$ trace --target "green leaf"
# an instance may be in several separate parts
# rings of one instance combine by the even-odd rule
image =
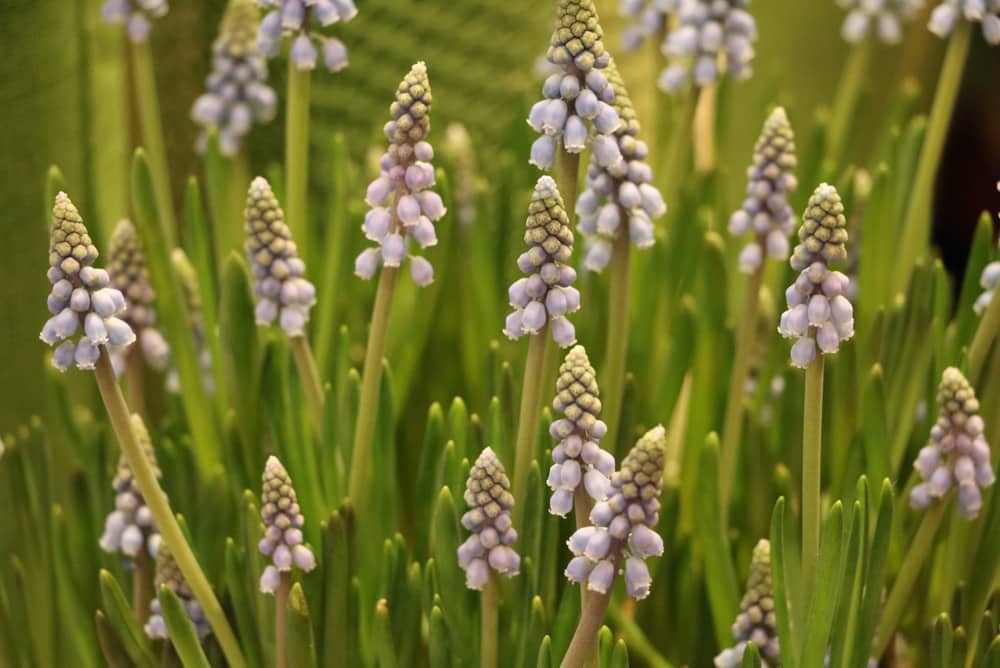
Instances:
[[[316,662],[315,644],[309,610],[303,589],[300,583],[293,583],[288,600],[287,630],[288,638],[288,665],[297,667],[308,668],[315,666]]]
[[[829,640],[833,617],[841,585],[842,576],[843,524],[843,505],[838,500],[832,507],[824,523],[821,543],[809,605],[800,664],[804,666],[821,666]]]
[[[110,668],[132,668],[135,664],[127,654],[119,638],[108,619],[102,611],[98,610],[95,614],[95,622],[98,642],[105,660]]]
[[[970,248],[956,308],[949,356],[957,359],[962,347],[971,343],[980,319],[973,309],[974,302],[982,292],[980,281],[982,271],[994,256],[993,227],[992,217],[988,212],[984,212],[978,221]]]
[[[886,562],[889,549],[892,529],[894,500],[892,483],[886,478],[882,485],[878,513],[870,550],[857,628],[857,634],[852,646],[853,650],[849,666],[862,665],[867,660],[875,633],[881,604]]]
[[[930,668],[952,668],[952,655],[954,636],[952,625],[949,616],[945,613],[941,613],[935,620],[931,636],[930,657]]]
[[[599,629],[598,636],[598,654],[600,666],[607,666],[610,664],[611,656],[613,650],[614,640],[611,630],[608,626],[604,625]]]
[[[476,619],[470,599],[469,591],[466,587],[464,573],[457,563],[456,551],[461,542],[458,515],[449,487],[445,486],[441,491],[438,498],[433,527],[434,533],[431,542],[436,560],[443,609],[451,638],[450,649],[452,656],[458,661],[468,661],[474,656],[475,648],[469,646],[468,639],[473,637],[472,622]]]
[[[553,668],[554,666],[552,653],[551,639],[547,634],[542,640],[538,652],[538,658],[536,664],[536,668]]]
[[[242,649],[249,666],[257,666],[261,664],[261,652],[260,641],[255,616],[256,570],[233,538],[226,538],[225,573],[226,592],[230,598]]]
[[[761,668],[761,658],[757,647],[752,641],[748,641],[745,646],[741,667],[742,668]]]
[[[608,664],[610,668],[629,668],[629,660],[627,647],[624,639],[618,639],[614,646],[614,649],[610,660]]]
[[[445,624],[443,612],[440,607],[435,605],[431,611],[429,624],[428,643],[430,668],[451,668],[452,664],[449,652],[449,633]]]
[[[317,363],[323,377],[332,372],[330,365],[338,317],[338,309],[345,300],[344,290],[340,289],[342,282],[348,278],[344,269],[351,248],[347,245],[347,235],[349,223],[348,212],[349,197],[347,172],[348,162],[347,147],[344,135],[338,132],[334,134],[331,147],[331,186],[329,196],[329,221],[326,225],[322,267],[312,267],[312,275],[321,277],[319,283],[314,343]]]
[[[1000,668],[1000,636],[993,639],[986,654],[984,665],[985,668]]]
[[[170,640],[178,654],[182,663],[185,668],[206,668],[210,665],[201,647],[197,633],[184,605],[174,591],[161,585],[158,596],[162,614],[167,626]]]
[[[117,581],[111,573],[102,569],[99,576],[101,593],[104,608],[110,627],[121,642],[121,646],[130,658],[134,665],[151,667],[155,665],[156,661],[150,649],[148,639],[136,619],[135,614],[124,595]]]
[[[778,632],[781,647],[786,648],[783,654],[783,664],[788,668],[793,668],[797,665],[795,648],[799,646],[797,640],[797,634],[790,611],[786,585],[785,562],[785,548],[784,527],[785,501],[784,497],[780,497],[776,502],[772,515],[770,534],[773,584]]]
[[[353,510],[348,500],[339,510],[333,512],[323,528],[323,582],[325,603],[321,637],[323,664],[326,668],[334,668],[341,665],[353,666],[356,659],[355,648],[357,629],[352,613],[350,600],[353,544],[355,540]]]
[[[394,649],[394,639],[390,625],[388,604],[385,599],[379,599],[376,604],[372,629],[373,641],[377,665],[380,668],[396,668],[398,664]]]

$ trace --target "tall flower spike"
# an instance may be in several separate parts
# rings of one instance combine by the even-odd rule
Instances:
[[[510,511],[514,504],[514,499],[510,491],[510,483],[503,466],[492,449],[488,447],[483,450],[470,470],[464,498],[470,509],[461,518],[462,525],[472,533],[457,551],[459,565],[466,571],[466,584],[468,588],[482,590],[490,576],[490,569],[508,577],[516,576],[519,572],[520,556],[511,546],[517,541],[517,532],[512,526]]]
[[[788,238],[794,230],[794,215],[786,196],[797,188],[797,180],[791,171],[797,166],[796,150],[793,132],[784,109],[778,106],[767,118],[755,147],[751,166],[747,170],[748,181],[747,196],[740,209],[731,216],[729,224],[730,234],[741,235],[753,230],[754,236],[741,252],[739,258],[739,269],[745,273],[752,273],[762,265],[765,253],[773,258],[786,259],[789,248]]]
[[[592,0],[560,0],[557,6],[556,24],[546,56],[547,61],[558,70],[546,78],[543,87],[543,99],[532,106],[527,123],[541,135],[532,145],[530,163],[545,171],[552,166],[560,143],[568,153],[581,153],[589,143],[601,166],[609,166],[623,161],[617,144],[610,135],[621,123],[613,106],[614,92],[605,73],[611,59],[603,44],[603,32]]]
[[[509,288],[509,301],[515,310],[507,316],[504,332],[512,340],[527,334],[535,335],[549,323],[553,339],[561,348],[571,345],[576,341],[574,325],[564,316],[580,308],[580,293],[572,285],[576,278],[576,271],[568,264],[572,256],[573,234],[555,181],[550,176],[542,176],[536,183],[529,209],[524,240],[531,247],[517,258],[518,267],[527,277],[516,280]]]
[[[620,470],[614,473],[607,498],[595,504],[590,517],[593,525],[578,529],[566,543],[575,556],[564,571],[570,581],[582,584],[586,582],[588,589],[603,594],[610,590],[616,573],[623,562],[627,594],[638,600],[645,598],[650,593],[652,582],[645,558],[663,555],[663,539],[653,530],[658,521],[665,454],[666,435],[663,426],[657,426],[642,436],[623,461]]]
[[[977,315],[981,315],[990,304],[994,296],[998,284],[1000,284],[1000,261],[995,261],[988,264],[983,270],[980,280],[980,284],[984,291],[977,298],[973,306]]]
[[[932,12],[928,26],[930,31],[941,38],[947,37],[954,29],[958,21],[963,18],[968,21],[981,23],[983,36],[987,43],[993,46],[1000,45],[1000,0],[943,0]]]
[[[430,129],[431,90],[425,63],[419,62],[413,65],[397,88],[395,100],[390,107],[391,120],[384,126],[384,132],[391,145],[380,160],[381,173],[368,187],[365,201],[372,208],[367,212],[362,228],[367,238],[379,245],[364,250],[356,257],[355,274],[365,280],[372,278],[381,264],[387,267],[399,267],[405,258],[409,256],[411,276],[417,285],[426,286],[433,282],[433,267],[424,257],[407,253],[407,243],[410,238],[423,249],[438,244],[433,222],[442,218],[446,211],[440,195],[428,189],[435,184],[434,168],[431,162],[435,152],[426,137]]]
[[[629,22],[621,34],[622,47],[627,51],[633,51],[638,50],[647,38],[654,38],[666,29],[668,18],[676,12],[679,4],[678,0],[621,0],[619,4],[619,14]]]
[[[338,22],[348,22],[356,16],[357,10],[353,0],[257,0],[258,6],[268,11],[261,22],[257,36],[257,47],[268,59],[278,55],[283,35],[291,41],[289,56],[299,70],[314,70],[318,56],[317,45],[319,45],[325,67],[333,73],[348,66],[347,48],[340,40],[319,31]]]
[[[842,36],[848,43],[858,43],[864,40],[874,31],[880,41],[887,44],[898,44],[902,38],[902,24],[912,19],[924,4],[924,0],[837,0],[838,5],[850,11],[843,22]]]
[[[100,346],[106,346],[113,352],[124,349],[135,341],[135,335],[131,327],[122,319],[126,306],[125,298],[119,290],[109,287],[110,277],[107,271],[93,266],[98,254],[78,211],[66,194],[61,192],[55,197],[50,234],[49,268],[47,276],[52,286],[48,299],[48,309],[53,315],[45,324],[40,334],[40,339],[50,346],[62,342],[53,352],[53,365],[63,372],[75,363],[79,369],[93,370],[100,355]],[[78,328],[82,329],[83,335],[73,340]]]
[[[638,139],[639,124],[635,110],[618,70],[613,61],[607,68],[607,76],[614,92],[614,107],[622,122],[612,134],[622,159],[606,166],[599,161],[596,152],[592,153],[586,179],[586,188],[577,199],[576,210],[580,218],[579,229],[586,238],[587,254],[584,262],[586,267],[594,271],[602,271],[610,260],[613,240],[620,234],[627,233],[638,248],[648,248],[654,244],[653,220],[663,215],[667,208],[660,191],[652,184],[652,170],[645,160],[649,152],[646,143]]]
[[[278,459],[273,455],[268,458],[262,478],[261,515],[266,529],[258,546],[261,554],[271,557],[272,563],[266,567],[260,579],[260,590],[265,593],[274,593],[279,586],[281,574],[291,571],[293,565],[306,572],[311,571],[316,565],[314,554],[305,544],[302,529],[304,522],[290,476]]]
[[[582,484],[590,497],[596,501],[603,500],[607,495],[615,465],[614,456],[600,448],[600,440],[607,432],[607,425],[599,419],[601,404],[595,371],[583,346],[577,344],[569,352],[560,368],[552,408],[564,416],[551,423],[550,434],[560,443],[551,451],[554,462],[550,469],[547,484],[553,491],[550,501],[550,513],[563,517],[572,510],[575,490]]]
[[[109,553],[120,553],[130,558],[136,557],[144,548],[151,557],[157,557],[160,541],[160,536],[150,511],[134,479],[132,471],[124,455],[121,453],[112,486],[115,492],[115,509],[106,517],[104,531],[99,542],[102,549]],[[139,414],[131,414],[131,424],[137,440],[147,459],[152,465],[157,477],[161,476],[149,434]]]
[[[257,323],[261,325],[272,324],[276,319],[288,336],[302,336],[312,307],[315,303],[315,287],[304,278],[305,264],[300,258],[278,202],[267,180],[257,176],[251,184],[244,213],[247,238],[245,244],[255,281],[254,288],[258,298],[255,314]]]
[[[169,7],[166,0],[106,0],[102,8],[102,19],[105,23],[114,24],[125,24],[126,32],[130,40],[137,43],[146,41],[151,27],[151,19],[161,18],[167,14]]]
[[[758,38],[755,20],[746,10],[750,0],[680,0],[677,12],[678,25],[666,37],[661,49],[671,63],[662,72],[659,79],[659,87],[667,92],[678,92],[692,80],[697,87],[704,87],[716,84],[722,74],[728,74],[731,78],[739,80],[748,78],[751,74],[751,62],[754,56],[753,42]]]
[[[157,557],[156,572],[154,581],[158,592],[161,587],[169,588],[182,602],[199,638],[207,636],[212,631],[202,608],[182,574],[167,544],[163,543]],[[162,614],[160,602],[155,596],[150,603],[150,616],[144,627],[146,634],[151,638],[167,639],[169,635],[167,626]]]
[[[721,652],[714,660],[715,668],[738,668],[741,664],[747,641],[752,641],[759,650],[763,666],[777,667],[780,663],[780,647],[777,633],[775,605],[772,584],[770,550],[769,540],[761,539],[754,548],[746,592],[741,602],[741,611],[733,625],[732,630],[736,645]]]
[[[910,502],[912,508],[926,508],[933,500],[940,500],[957,484],[959,513],[968,520],[976,519],[982,507],[982,490],[992,485],[995,479],[990,457],[990,447],[983,434],[984,420],[978,415],[979,402],[971,385],[958,368],[950,367],[943,372],[937,395],[939,410],[937,422],[931,429],[929,442],[919,453],[913,465],[924,481],[911,489]]]
[[[782,314],[778,330],[785,338],[795,338],[796,342],[791,349],[791,364],[804,369],[815,359],[817,344],[822,354],[837,353],[840,343],[850,339],[854,333],[853,306],[844,294],[849,286],[849,278],[843,273],[829,269],[829,262],[844,262],[847,258],[846,246],[847,234],[844,208],[839,195],[834,187],[824,183],[817,187],[810,199],[798,234],[801,242],[794,250],[790,265],[801,273],[786,291],[787,310]]]
[[[212,70],[206,80],[206,92],[197,98],[191,110],[192,119],[203,128],[196,145],[200,153],[206,148],[209,129],[217,128],[220,151],[225,155],[233,156],[239,151],[242,139],[249,133],[253,123],[267,123],[275,117],[276,94],[267,83],[267,66],[265,58],[256,46],[256,36],[260,15],[254,0],[230,0],[222,20],[219,36],[212,45]]]

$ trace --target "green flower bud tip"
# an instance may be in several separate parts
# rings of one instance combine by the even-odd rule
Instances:
[[[503,466],[492,449],[487,446],[470,469],[464,499],[470,509],[461,518],[462,525],[472,534],[457,550],[458,564],[466,571],[467,587],[481,591],[489,578],[491,569],[510,578],[519,574],[520,556],[511,546],[517,541],[517,532],[512,526],[511,515],[514,499],[510,491],[510,482]]]
[[[550,41],[547,57],[552,63],[565,67],[571,63],[585,73],[596,67],[601,68],[607,65],[609,58],[603,42],[603,32],[596,9],[592,0],[560,0],[556,12],[556,25]]]
[[[741,602],[741,610],[732,628],[734,639],[738,642],[735,646],[725,650],[715,658],[714,665],[718,668],[736,668],[741,665],[746,643],[752,640],[760,652],[764,665],[777,666],[780,662],[780,647],[777,632],[777,624],[772,582],[769,540],[761,539],[754,548],[746,592]]]
[[[108,553],[120,553],[128,557],[136,557],[144,549],[149,556],[156,557],[160,547],[160,536],[150,511],[134,478],[132,470],[123,454],[121,454],[111,488],[116,492],[115,509],[106,517],[104,531],[99,541],[101,548]],[[153,469],[157,478],[162,477],[148,432],[142,419],[138,414],[131,414],[131,423],[136,439]]]
[[[196,599],[189,585],[183,576],[167,544],[163,543],[160,548],[156,564],[156,572],[154,581],[157,589],[166,588],[175,593],[184,606],[189,617],[194,625],[199,639],[209,635],[211,629],[203,610],[201,606]],[[169,635],[166,623],[162,615],[161,606],[158,598],[154,598],[150,605],[150,617],[144,627],[146,634],[151,638],[167,639]]]
[[[843,262],[847,260],[846,243],[848,239],[844,206],[836,188],[823,182],[816,188],[808,203],[798,235],[801,243],[795,248],[791,262],[793,268],[800,271],[805,269],[815,262],[826,264],[834,262]]]

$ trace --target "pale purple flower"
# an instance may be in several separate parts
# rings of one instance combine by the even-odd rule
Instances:
[[[647,38],[654,38],[666,30],[668,18],[675,13],[679,4],[679,0],[619,0],[619,14],[628,20],[628,24],[622,32],[622,47],[627,51],[637,50]]]
[[[1000,45],[1000,0],[944,0],[932,10],[928,27],[931,32],[940,37],[944,38],[951,34],[959,20],[965,20],[980,23],[985,41],[992,46]]]
[[[661,48],[669,63],[659,78],[659,87],[669,93],[678,92],[692,81],[698,87],[713,86],[724,73],[737,80],[747,79],[751,74],[751,62],[754,56],[753,42],[758,38],[754,18],[745,10],[750,0],[679,0],[676,11],[677,24],[666,36]],[[724,56],[726,71],[721,73],[718,68],[719,56]]]
[[[122,453],[111,485],[115,493],[115,509],[107,515],[103,533],[99,540],[100,547],[107,553],[119,553],[130,559],[136,558],[142,552],[151,557],[156,558],[161,539],[151,513],[135,480],[131,468]],[[161,476],[149,434],[139,414],[131,414],[131,426],[137,441],[144,452],[147,460],[151,465],[157,478]]]
[[[273,594],[280,582],[280,574],[290,572],[294,566],[306,573],[316,567],[315,556],[309,547],[303,543],[303,532],[304,520],[290,476],[277,457],[272,455],[267,460],[262,478],[261,515],[266,530],[258,546],[260,553],[271,558],[272,563],[265,568],[260,580],[260,591]]]
[[[257,49],[269,58],[279,54],[282,37],[291,41],[289,56],[299,70],[314,70],[321,51],[324,65],[330,72],[336,72],[347,66],[347,50],[342,42],[326,34],[323,29],[337,23],[350,21],[358,13],[353,0],[256,0],[259,6],[268,11],[261,22],[256,38]]]
[[[982,315],[993,299],[997,286],[1000,282],[1000,261],[994,261],[986,265],[983,270],[980,280],[980,284],[984,291],[977,298],[973,306],[977,315]]]
[[[101,10],[102,20],[106,23],[124,25],[126,33],[132,42],[137,43],[147,41],[152,19],[162,18],[168,11],[169,7],[166,0],[106,0]]]
[[[849,12],[845,18],[841,33],[844,40],[850,43],[858,43],[873,35],[885,44],[898,44],[902,37],[902,24],[912,19],[923,6],[923,0],[837,0],[838,4]]]
[[[470,589],[481,590],[487,583],[491,570],[508,577],[518,576],[520,565],[520,556],[511,546],[517,541],[517,532],[512,526],[510,511],[515,502],[510,492],[510,482],[501,463],[492,449],[487,447],[481,453],[470,469],[464,499],[470,509],[461,517],[461,524],[472,533],[457,551],[458,564],[466,571],[466,584]]]
[[[161,587],[169,588],[181,601],[194,627],[199,638],[204,638],[211,632],[211,628],[202,608],[179,568],[167,544],[163,543],[160,547],[156,562],[156,573],[154,581],[158,592]],[[169,635],[158,598],[154,597],[150,603],[150,616],[144,627],[146,634],[152,639],[167,639]]]
[[[770,545],[768,540],[762,539],[754,547],[746,592],[740,604],[740,612],[731,628],[736,645],[726,649],[714,658],[715,668],[740,668],[743,657],[747,641],[753,641],[759,651],[763,666],[777,667],[780,663],[781,658],[771,572]]]

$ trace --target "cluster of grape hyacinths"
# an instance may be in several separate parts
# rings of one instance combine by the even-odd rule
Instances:
[[[982,315],[993,299],[997,286],[1000,282],[1000,261],[995,261],[988,264],[984,269],[981,275],[980,284],[984,291],[977,298],[973,306],[977,315]]]
[[[509,288],[509,302],[515,310],[507,316],[504,331],[509,338],[516,339],[524,335],[535,335],[548,324],[554,341],[563,349],[576,341],[575,328],[565,316],[580,308],[580,293],[572,285],[576,278],[576,271],[568,264],[572,256],[573,234],[555,181],[550,176],[542,176],[536,183],[529,209],[524,240],[531,247],[517,258],[518,267],[527,277],[516,280]]]
[[[391,145],[380,160],[381,174],[368,186],[365,201],[371,208],[366,215],[362,229],[368,239],[379,244],[361,251],[355,262],[355,274],[366,280],[372,278],[381,264],[387,267],[398,267],[409,256],[411,276],[418,286],[427,286],[433,282],[433,267],[424,257],[407,253],[407,239],[411,238],[423,249],[438,244],[434,223],[447,213],[440,196],[429,189],[435,182],[434,168],[431,162],[435,152],[426,137],[430,129],[431,90],[426,65],[422,61],[413,65],[398,87],[390,111],[392,118],[384,127],[384,132]]]
[[[194,626],[199,638],[204,638],[210,633],[211,629],[203,610],[181,572],[167,544],[161,546],[157,558],[154,582],[158,592],[161,587],[169,589],[176,595],[184,606],[188,616]],[[144,627],[146,634],[152,639],[167,639],[169,635],[167,625],[162,615],[160,600],[154,596],[150,604],[150,616]]]
[[[305,265],[297,253],[297,249],[284,218],[284,214],[267,180],[256,176],[249,189],[244,213],[246,236],[245,247],[255,281],[254,287],[258,300],[255,310],[256,323],[267,326],[277,320],[281,328],[290,336],[303,336],[311,307],[315,304],[315,287],[304,278]]]
[[[52,286],[48,299],[48,309],[53,315],[45,324],[40,334],[41,340],[51,346],[60,343],[53,353],[53,365],[62,372],[74,365],[81,369],[93,370],[100,356],[100,346],[106,346],[113,352],[131,345],[136,338],[132,328],[122,318],[126,308],[125,298],[120,291],[110,286],[110,277],[107,271],[92,266],[99,255],[77,209],[65,193],[61,192],[55,197],[50,234],[49,267],[47,276]],[[84,335],[73,341],[78,328],[82,328]]]
[[[520,555],[511,547],[516,541],[518,532],[512,527],[511,510],[514,504],[514,499],[510,491],[510,482],[503,466],[492,449],[488,447],[483,450],[470,470],[464,498],[470,509],[461,517],[461,524],[472,533],[457,551],[459,566],[466,571],[466,584],[469,589],[482,590],[490,578],[490,569],[508,577],[517,576],[520,566]]]
[[[943,38],[951,34],[959,20],[964,17],[968,21],[981,23],[983,35],[988,44],[995,46],[1000,44],[1000,0],[945,0],[936,6],[931,15],[929,25],[929,30],[936,35]]]
[[[348,66],[347,48],[340,40],[320,33],[315,27],[327,27],[339,22],[348,22],[356,16],[357,11],[353,0],[256,0],[261,7],[269,11],[261,21],[257,37],[257,49],[270,59],[278,54],[283,35],[292,40],[289,57],[298,70],[315,70],[318,55],[316,43],[320,45],[324,65],[330,72],[336,72]]]
[[[733,625],[732,630],[736,645],[721,652],[714,660],[715,668],[738,668],[741,664],[747,642],[753,642],[760,652],[763,667],[780,665],[780,649],[776,621],[775,603],[773,595],[769,540],[761,539],[754,548],[746,592],[741,602],[741,611]]]
[[[579,154],[589,143],[595,160],[602,166],[610,166],[622,160],[619,148],[611,134],[621,122],[613,106],[614,91],[605,74],[612,58],[603,45],[603,32],[592,0],[559,0],[556,24],[545,59],[558,70],[546,78],[543,85],[543,99],[535,104],[530,111],[528,121],[533,130],[541,134],[532,145],[530,163],[545,171],[554,164],[557,148],[561,144],[567,153]],[[588,129],[588,120],[594,132]]]
[[[655,244],[653,222],[668,210],[661,194],[652,183],[652,170],[645,160],[648,154],[647,145],[638,138],[639,124],[635,110],[618,70],[612,62],[607,69],[607,77],[614,92],[614,107],[622,123],[612,134],[622,158],[610,164],[601,164],[594,152],[589,165],[586,178],[586,188],[577,199],[576,210],[580,218],[579,228],[587,240],[586,268],[599,272],[608,265],[612,252],[612,240],[622,233],[623,223],[633,243],[640,249],[647,248]]]
[[[220,152],[227,156],[234,156],[239,151],[243,137],[247,135],[254,123],[266,123],[274,118],[276,109],[276,94],[267,83],[267,63],[256,45],[256,34],[259,17],[259,11],[253,0],[230,0],[221,24],[220,33],[212,47],[212,70],[206,80],[206,92],[196,99],[191,112],[193,120],[204,128],[197,139],[197,149],[202,152],[207,145],[209,129],[217,129]]]
[[[887,44],[897,44],[902,40],[902,22],[911,20],[923,5],[923,0],[837,0],[838,5],[849,11],[842,26],[842,38],[852,44],[861,42],[867,39],[873,28],[879,40]]]
[[[272,563],[266,567],[260,579],[260,591],[273,594],[281,583],[281,574],[290,572],[293,565],[306,572],[311,571],[316,565],[315,556],[309,547],[305,545],[302,529],[304,522],[290,476],[278,459],[272,455],[267,460],[262,478],[261,516],[265,526],[264,536],[259,543],[258,548],[262,555],[271,557]]]
[[[792,171],[797,165],[794,134],[784,109],[780,106],[771,112],[755,145],[752,162],[747,171],[748,181],[747,196],[742,205],[730,218],[729,230],[732,235],[741,235],[753,230],[754,236],[739,254],[739,269],[745,273],[752,273],[762,266],[765,254],[781,260],[787,258],[789,247],[788,238],[794,230],[794,215],[787,198],[789,193],[797,189],[797,181]]]
[[[607,425],[599,418],[601,404],[595,370],[591,365],[584,347],[578,344],[570,350],[560,368],[556,386],[556,395],[552,403],[553,410],[564,415],[552,423],[549,433],[560,442],[551,452],[554,462],[549,471],[547,484],[553,491],[550,501],[550,513],[564,518],[573,508],[575,491],[582,483],[588,495],[596,501],[605,500],[615,466],[614,456],[600,447],[600,439],[607,433]]]
[[[808,203],[798,235],[801,242],[793,251],[791,266],[800,273],[796,280],[786,291],[787,310],[783,312],[778,330],[784,337],[797,339],[791,350],[791,364],[804,369],[816,358],[817,344],[822,354],[836,353],[841,342],[848,340],[854,335],[853,306],[844,294],[849,285],[849,277],[828,267],[830,262],[842,262],[847,259],[846,244],[847,239],[846,220],[843,205],[837,190],[825,182],[816,188]]]
[[[570,581],[582,584],[586,581],[588,589],[603,594],[608,593],[623,559],[626,592],[637,600],[645,598],[650,593],[652,581],[645,558],[662,555],[664,547],[662,539],[654,529],[658,521],[665,455],[665,429],[659,425],[642,436],[623,461],[620,470],[613,474],[607,498],[595,504],[590,517],[594,525],[580,528],[568,539],[567,544],[574,555],[564,572]]]
[[[678,26],[669,32],[661,48],[671,62],[662,72],[658,81],[660,88],[667,92],[676,92],[684,88],[692,78],[697,87],[706,87],[715,84],[721,76],[720,67],[726,68],[724,73],[737,80],[747,79],[751,74],[751,62],[754,56],[753,42],[758,38],[755,20],[745,9],[750,0],[680,0],[677,12]]]
[[[125,24],[126,32],[131,41],[137,43],[146,41],[151,27],[151,19],[161,18],[166,15],[169,9],[167,0],[106,0],[102,8],[102,18],[104,22],[114,24]]]
[[[157,558],[161,539],[151,513],[134,478],[132,470],[122,453],[111,485],[115,492],[115,509],[106,517],[104,531],[99,541],[101,548],[107,553],[120,553],[130,558],[136,557],[144,550],[150,557]],[[140,446],[158,478],[161,476],[150,437],[141,417],[137,414],[131,414],[131,427]]]
[[[949,367],[943,373],[937,396],[939,412],[937,421],[931,429],[929,443],[921,449],[913,465],[923,480],[911,490],[910,503],[913,508],[925,508],[934,500],[940,500],[957,484],[957,492],[959,513],[968,520],[976,519],[982,507],[982,490],[992,485],[995,479],[990,456],[990,447],[983,434],[984,420],[978,415],[979,402],[971,385],[957,368]]]
[[[630,21],[624,29],[621,36],[622,46],[626,51],[634,51],[640,48],[645,39],[654,37],[666,29],[669,16],[676,12],[679,3],[678,0],[621,0],[619,7],[619,14]]]

